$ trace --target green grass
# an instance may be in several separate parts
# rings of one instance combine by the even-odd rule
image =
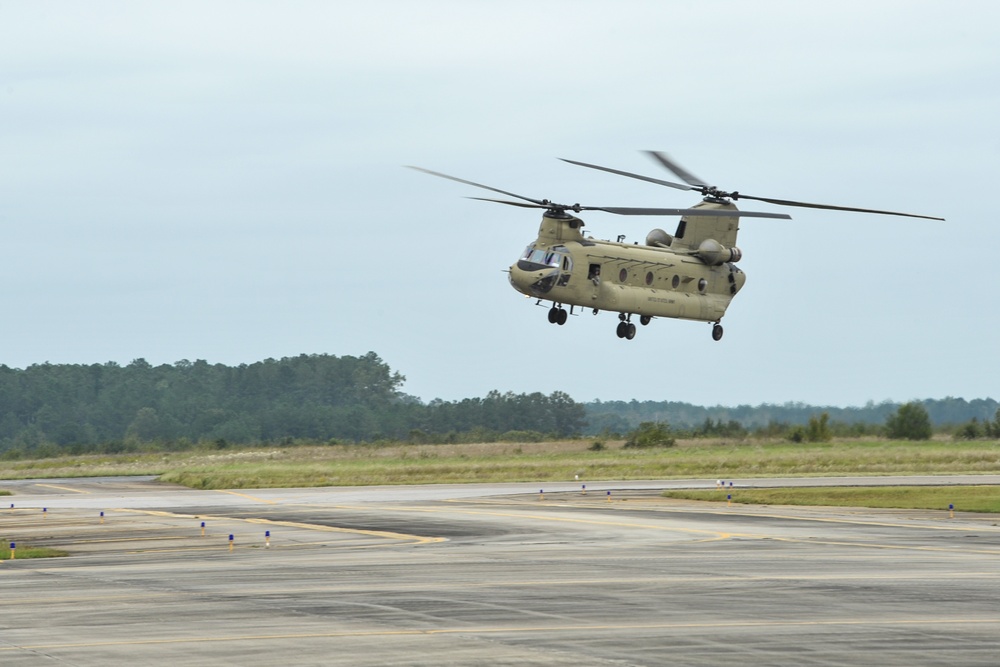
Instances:
[[[683,441],[668,449],[621,449],[622,442],[606,442],[602,451],[590,451],[591,439],[543,443],[500,443],[457,445],[346,445],[252,448],[241,450],[210,450],[149,454],[98,455],[2,462],[0,478],[13,479],[115,475],[158,475],[162,480],[205,489],[485,482],[533,482],[610,480],[700,478],[745,479],[770,476],[806,477],[811,476],[1000,473],[1000,443],[981,441],[946,441],[910,442],[875,440],[849,440],[818,444],[748,441]]]
[[[1000,486],[891,486],[887,487],[821,487],[766,489],[745,489],[697,491],[666,491],[663,496],[670,498],[724,502],[731,493],[733,503],[767,505],[830,506],[851,506],[855,507],[948,510],[950,503],[958,511],[993,513],[1000,513]]]
[[[16,547],[15,552],[16,559],[63,557],[68,556],[67,552],[61,550],[45,547],[33,547],[26,545]],[[0,548],[0,561],[9,560],[11,555],[9,542],[5,540]]]

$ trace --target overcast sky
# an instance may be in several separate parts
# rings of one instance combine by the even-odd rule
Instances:
[[[20,369],[35,363],[174,362],[183,359],[235,364],[302,354],[360,355],[372,350],[407,378],[402,390],[425,400],[481,396],[490,391],[564,391],[577,400],[675,400],[707,405],[801,402],[839,406],[919,398],[997,398],[1000,226],[994,202],[1000,166],[1000,2],[727,1],[283,2],[91,2],[0,2],[0,228],[5,249],[0,269],[0,363]],[[747,194],[944,216],[945,222],[790,208],[794,220],[745,219],[739,239],[748,284],[728,309],[724,340],[713,342],[709,324],[657,319],[629,342],[615,337],[616,315],[583,313],[559,328],[546,322],[546,311],[514,291],[503,272],[536,235],[540,212],[465,199],[487,193],[402,168],[412,163],[532,197],[595,205],[684,207],[698,196],[568,165],[559,156],[675,180],[639,151],[664,150],[701,179]],[[583,214],[590,235],[641,241],[653,226],[673,230],[677,220]]]

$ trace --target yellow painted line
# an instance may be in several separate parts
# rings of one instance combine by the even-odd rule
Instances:
[[[584,501],[568,503],[555,503],[531,501],[505,503],[501,500],[452,499],[446,502],[473,504],[501,505],[506,504],[512,507],[523,507],[540,506],[571,509],[610,509],[614,511],[647,511],[662,514],[686,514],[696,511],[700,514],[738,518],[765,518],[801,522],[811,522],[878,527],[964,532],[975,530],[983,532],[1000,532],[1000,527],[977,523],[971,524],[944,518],[945,509],[941,511],[942,516],[940,524],[926,523],[935,519],[924,516],[918,517],[908,522],[894,522],[857,519],[742,511],[735,509],[677,508],[651,507],[652,502],[647,502],[644,507],[629,506],[624,500],[611,503],[592,501]],[[908,511],[891,508],[872,508],[872,511]],[[842,509],[835,506],[828,506],[830,510]],[[811,506],[803,509],[814,510],[819,508]],[[933,510],[911,510],[916,512]]]
[[[181,514],[155,510],[117,509],[116,511],[175,518],[192,519],[219,522],[237,522],[279,526],[315,531],[365,535],[387,539],[404,541],[420,545],[447,541],[446,538],[436,537],[429,537],[384,531],[354,529],[297,522],[274,520],[259,518],[244,518],[220,516]]]
[[[1000,618],[935,618],[887,620],[880,618],[867,619],[801,620],[777,620],[771,621],[753,620],[722,622],[609,624],[552,625],[469,627],[434,629],[333,631],[309,633],[285,633],[250,635],[232,635],[170,638],[164,639],[139,639],[65,643],[13,645],[0,646],[0,653],[17,651],[95,648],[117,646],[167,645],[230,642],[318,639],[354,637],[375,637],[457,635],[473,636],[485,634],[589,633],[602,631],[649,630],[718,630],[734,628],[772,628],[862,626],[876,628],[913,626],[968,625],[1000,625]]]
[[[975,554],[1000,555],[1000,550],[912,546],[857,542],[840,542],[819,540],[808,538],[789,538],[761,533],[737,533],[652,524],[577,518],[564,516],[532,514],[528,512],[491,512],[483,510],[431,510],[461,514],[494,516],[556,522],[574,523],[624,528],[635,528],[668,532],[710,535],[716,536],[698,542],[726,540],[734,538],[753,539],[769,539],[791,543],[816,544],[831,546],[858,547],[892,550],[919,551],[958,554]],[[714,511],[710,514],[738,517],[758,517],[782,519],[793,521],[821,521],[844,524],[915,529],[931,529],[955,531],[970,531],[971,526],[935,526],[858,521],[846,519],[833,519],[764,514],[734,513],[723,511]],[[691,510],[652,510],[658,513],[680,513]],[[568,507],[565,505],[545,505],[556,507]]]
[[[191,535],[165,535],[163,536],[143,536],[116,538],[100,539],[76,540],[72,541],[73,546],[79,545],[123,543],[154,541],[179,540],[193,539]]]
[[[82,490],[69,487],[54,485],[50,484],[37,483],[33,484],[36,486],[66,491],[83,494],[90,494],[90,491]]]
[[[222,493],[230,494],[257,502],[269,504],[276,504],[279,502],[275,500],[270,500],[264,499],[230,490],[217,490],[217,492]]]
[[[914,551],[956,554],[973,554],[1000,555],[1000,550],[938,547],[918,546],[898,545],[875,543],[836,541],[821,540],[808,538],[769,537],[769,539],[785,542],[829,546],[854,547],[869,548],[885,550]]]

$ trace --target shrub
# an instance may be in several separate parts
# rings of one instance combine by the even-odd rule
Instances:
[[[891,439],[912,440],[928,440],[932,434],[932,429],[928,412],[920,402],[910,402],[899,407],[897,411],[889,416],[886,423],[887,437]]]
[[[624,448],[670,447],[675,445],[675,440],[672,436],[670,426],[664,422],[641,422],[639,427],[629,433]]]
[[[808,426],[805,433],[805,438],[810,442],[825,442],[831,440],[832,435],[829,426],[829,414],[824,411],[819,418],[812,416],[809,419]]]

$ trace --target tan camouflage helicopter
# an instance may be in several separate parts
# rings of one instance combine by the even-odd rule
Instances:
[[[632,340],[637,332],[631,317],[637,316],[641,325],[648,325],[655,316],[712,323],[712,338],[717,341],[724,335],[721,320],[733,298],[743,287],[747,277],[736,265],[743,255],[736,245],[740,217],[791,218],[788,214],[739,211],[732,201],[744,199],[789,206],[892,215],[939,220],[943,218],[872,209],[827,205],[753,196],[720,190],[686,171],[663,152],[646,152],[682,180],[682,184],[572,160],[566,162],[677,189],[698,191],[705,199],[689,209],[567,205],[535,199],[416,166],[412,169],[523,200],[513,201],[474,197],[471,198],[522,207],[544,209],[538,235],[509,269],[509,279],[514,289],[536,300],[536,306],[549,301],[548,322],[562,326],[575,309],[618,312],[617,337]],[[653,228],[642,245],[624,243],[624,235],[611,242],[583,235],[584,221],[572,214],[584,211],[602,211],[619,215],[682,216],[674,235]]]

